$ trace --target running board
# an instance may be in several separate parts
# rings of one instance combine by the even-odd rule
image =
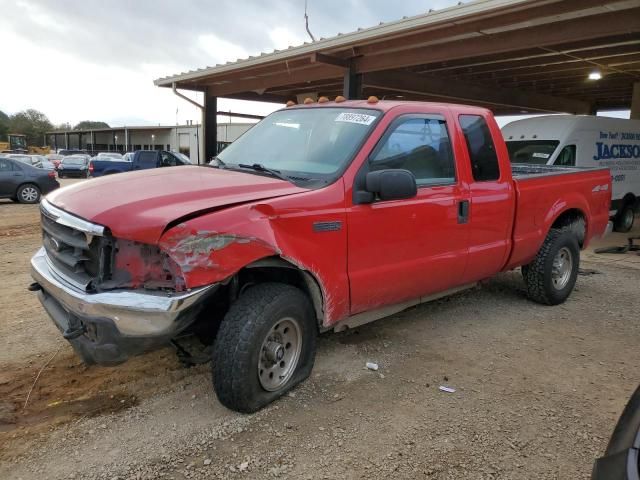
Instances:
[[[355,328],[360,326],[395,314],[405,310],[413,306],[429,302],[466,290],[473,288],[479,284],[475,282],[416,299],[357,314],[349,317],[337,323],[333,328],[334,332],[340,332],[351,328]]]

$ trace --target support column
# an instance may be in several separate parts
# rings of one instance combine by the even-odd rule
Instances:
[[[203,125],[204,135],[204,141],[205,157],[204,162],[208,163],[211,159],[217,155],[217,96],[209,96],[208,92],[205,92],[204,99]]]
[[[54,152],[56,152],[56,154],[58,149],[57,138],[57,134],[54,134],[53,137],[54,148]]]
[[[95,142],[95,135],[93,131],[91,131],[91,137],[90,135],[91,141],[92,151],[94,152],[96,151]]]
[[[69,149],[69,133],[67,132],[65,132],[65,149]]]
[[[128,152],[129,148],[129,139],[128,130],[125,126],[124,133],[125,131],[125,146],[124,151],[125,153]]]
[[[343,79],[343,96],[347,99],[361,99],[363,91],[362,86],[362,75],[355,73],[353,65],[350,65],[345,71]]]
[[[632,97],[630,112],[630,119],[640,119],[640,82],[634,83]]]

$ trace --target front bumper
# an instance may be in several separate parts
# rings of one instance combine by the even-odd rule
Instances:
[[[168,294],[163,292],[120,290],[97,293],[87,293],[69,284],[51,268],[45,251],[43,247],[31,258],[31,275],[39,287],[38,297],[54,323],[72,345],[79,356],[88,364],[112,365],[124,362],[130,357],[164,345],[193,322],[207,299],[217,288],[217,284],[199,288],[178,294]]]

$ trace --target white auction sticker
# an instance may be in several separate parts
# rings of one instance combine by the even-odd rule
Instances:
[[[550,156],[550,154],[535,152],[532,155],[533,158],[539,158],[548,159]]]
[[[339,122],[343,122],[354,123],[364,125],[370,125],[374,121],[376,117],[371,115],[355,113],[341,112],[334,121]]]

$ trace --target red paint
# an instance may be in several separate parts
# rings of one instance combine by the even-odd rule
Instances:
[[[512,179],[506,147],[490,111],[478,108],[434,103],[382,102],[372,104],[356,101],[340,104],[345,107],[374,108],[386,112],[339,181],[318,190],[307,190],[277,179],[236,172],[196,167],[177,167],[102,178],[56,191],[48,197],[52,203],[81,217],[107,226],[115,237],[157,246],[182,270],[175,275],[183,278],[187,288],[223,281],[253,261],[272,256],[281,257],[309,272],[319,283],[324,297],[325,327],[350,315],[415,298],[492,276],[497,273],[528,263],[536,254],[555,219],[569,209],[579,209],[587,220],[586,242],[603,232],[608,220],[611,184],[607,170],[520,180]],[[399,115],[410,113],[440,114],[446,119],[456,162],[457,179],[455,185],[419,188],[416,198],[354,206],[352,201],[355,176],[390,123]],[[460,114],[482,115],[487,121],[497,150],[501,174],[497,181],[479,182],[473,181],[466,144],[457,120]],[[469,223],[457,223],[458,204],[462,199],[470,202]],[[314,222],[342,222],[338,231],[313,232]],[[132,267],[136,279],[148,278],[138,270],[150,268],[143,262]],[[335,103],[307,105],[299,108],[327,108]],[[592,192],[597,185],[609,185],[606,191]],[[154,262],[155,276],[165,271]]]

